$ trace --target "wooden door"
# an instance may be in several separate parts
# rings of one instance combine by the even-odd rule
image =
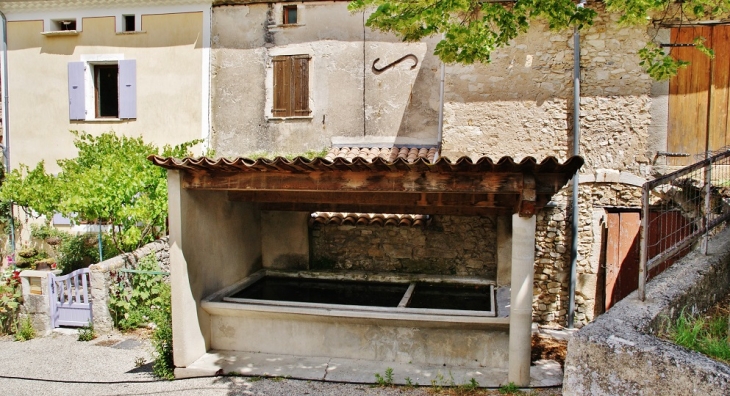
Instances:
[[[690,158],[668,158],[669,165],[688,165],[702,159],[705,152],[718,150],[730,144],[728,137],[728,100],[730,81],[730,25],[717,25],[715,26],[691,26],[680,28],[673,28],[671,32],[671,43],[678,46],[671,47],[671,55],[675,58],[691,62],[688,67],[679,70],[677,76],[670,80],[667,151],[674,153],[683,153],[690,154]],[[696,37],[705,37],[705,46],[714,49],[715,56],[712,60],[691,45]]]
[[[641,223],[640,212],[607,213],[607,237],[606,246],[605,305],[606,310],[638,288],[639,232]]]
[[[605,259],[605,296],[604,301],[606,310],[638,288],[639,265],[640,255],[640,231],[641,221],[639,211],[633,212],[619,212],[607,214],[607,233]],[[692,223],[681,215],[680,211],[650,211],[649,216],[649,225],[648,252],[649,258],[654,257],[680,242],[691,234],[693,230]],[[692,247],[687,247],[668,260],[649,271],[648,279],[655,277],[690,251]]]

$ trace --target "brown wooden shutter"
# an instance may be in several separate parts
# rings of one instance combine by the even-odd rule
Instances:
[[[308,84],[309,80],[309,63],[310,57],[306,55],[293,56],[292,69],[293,90],[292,91],[293,97],[292,101],[293,105],[293,116],[306,116],[310,114],[309,103],[309,88]]]
[[[291,107],[291,57],[285,56],[273,57],[274,81],[274,97],[272,111],[272,115],[275,117],[285,117],[290,115]]]

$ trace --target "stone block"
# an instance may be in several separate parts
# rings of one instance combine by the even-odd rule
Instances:
[[[597,274],[589,274],[583,273],[578,275],[577,279],[576,292],[579,293],[588,298],[592,298],[595,296],[597,285]]]

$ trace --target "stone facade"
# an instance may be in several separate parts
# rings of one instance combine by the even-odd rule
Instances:
[[[639,208],[641,204],[641,187],[619,183],[580,183],[579,202],[578,245],[578,256],[576,272],[575,324],[579,327],[590,322],[599,314],[603,312],[603,268],[605,264],[602,254],[606,223],[605,218],[606,208]],[[535,322],[566,325],[570,276],[571,210],[570,202],[571,188],[569,186],[553,199],[558,205],[554,208],[547,208],[537,214],[536,258],[533,308]]]
[[[497,264],[496,257],[496,217],[434,216],[430,224],[424,228],[418,227],[315,225],[310,229],[311,251],[310,269],[327,268],[370,271],[387,271],[411,273],[482,276],[491,279],[496,279]]]
[[[657,109],[666,103],[656,97],[657,85],[641,68],[637,54],[654,33],[645,27],[625,27],[617,25],[618,15],[600,11],[593,26],[581,32],[581,49],[580,154],[586,160],[581,172],[576,299],[576,325],[581,326],[602,312],[601,257],[605,207],[640,207],[640,185],[652,172],[650,160],[657,150],[663,150],[661,134],[666,134],[666,129],[657,128]],[[572,153],[573,93],[573,34],[572,30],[554,31],[535,23],[528,32],[508,47],[494,52],[490,65],[448,66],[447,71],[443,155],[452,158],[464,155],[474,157],[487,156],[495,159],[508,155],[518,160],[531,155],[539,160],[551,155],[565,161]],[[571,212],[571,186],[567,187],[553,199],[558,205],[538,213],[537,224],[533,319],[541,323],[566,325],[570,276]]]

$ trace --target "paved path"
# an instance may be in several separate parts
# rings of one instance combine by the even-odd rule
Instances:
[[[116,334],[106,335],[88,343],[77,341],[75,334],[67,335],[55,333],[53,335],[24,342],[15,342],[7,337],[0,339],[0,388],[3,395],[15,396],[30,395],[34,396],[51,395],[229,395],[396,395],[420,396],[433,394],[424,388],[379,388],[366,385],[290,380],[260,380],[256,378],[224,377],[195,378],[171,381],[156,380],[151,373],[151,348],[147,341],[128,336]],[[559,390],[553,389],[542,394],[559,394]],[[142,361],[146,362],[142,366],[136,367]]]

